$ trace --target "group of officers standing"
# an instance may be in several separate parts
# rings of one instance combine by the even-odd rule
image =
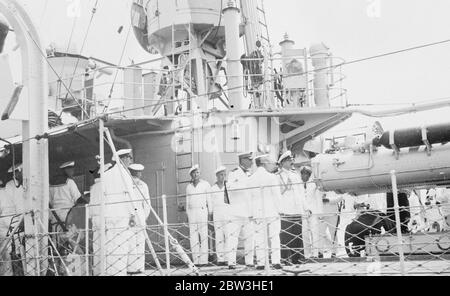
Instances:
[[[209,254],[208,235],[208,221],[213,220],[215,233],[215,248],[218,265],[236,269],[237,262],[236,258],[239,241],[242,237],[245,254],[245,264],[248,268],[265,269],[270,254],[272,268],[281,269],[283,265],[301,264],[306,259],[323,257],[324,251],[329,250],[336,256],[336,243],[338,203],[343,199],[338,194],[321,192],[314,182],[311,167],[307,166],[295,167],[292,152],[287,150],[277,161],[267,155],[253,155],[253,153],[244,153],[239,155],[239,167],[228,173],[226,167],[220,166],[216,171],[216,182],[212,187],[201,178],[200,166],[196,165],[190,169],[189,173],[192,179],[186,190],[188,216],[191,248],[194,264],[207,267]],[[256,266],[253,260],[256,253]]]
[[[89,216],[92,220],[93,228],[93,263],[93,275],[101,275],[101,269],[99,257],[101,247],[105,248],[106,259],[104,274],[113,276],[124,275],[137,275],[145,272],[145,259],[146,221],[150,213],[150,197],[148,187],[142,179],[143,165],[132,163],[132,149],[125,149],[117,152],[118,159],[113,159],[112,163],[105,166],[104,176],[101,191],[99,168],[95,173],[95,182],[90,190],[90,201],[81,193],[74,179],[75,161],[66,162],[59,166],[62,175],[55,184],[51,184],[49,193],[50,221],[50,231],[62,257],[68,254],[62,250],[65,246],[60,235],[69,230],[73,226],[66,223],[71,209],[79,205],[90,204]],[[25,212],[24,202],[24,190],[22,182],[22,165],[15,165],[9,171],[13,176],[12,180],[7,183],[5,187],[0,189],[0,244],[7,240],[11,234],[13,217],[17,216]],[[7,249],[2,253],[0,275],[13,275],[13,269],[10,265],[14,258],[10,242]],[[103,247],[100,242],[101,232],[101,199],[106,198],[106,204],[104,209],[105,225],[105,240]],[[22,242],[16,241],[16,249],[20,249]],[[62,258],[57,260],[60,266]],[[21,252],[23,256],[27,252]]]

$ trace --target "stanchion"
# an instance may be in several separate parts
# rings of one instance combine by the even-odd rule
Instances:
[[[262,211],[263,215],[262,216],[264,217],[262,222],[264,238],[264,246],[265,266],[265,271],[266,275],[269,275],[270,271],[269,254],[269,244],[268,239],[269,241],[267,219],[265,216],[265,206],[264,191],[264,187],[260,187],[260,191],[262,200]]]
[[[163,206],[163,220],[164,234],[165,246],[166,262],[166,266],[167,272],[169,275],[171,269],[170,262],[170,248],[169,239],[168,224],[167,205],[167,196],[163,194],[162,198]]]
[[[89,204],[85,205],[85,269],[86,267],[85,273],[86,271],[86,276],[89,276],[90,274],[90,267],[89,248]]]
[[[31,213],[32,217],[33,228],[35,243],[34,249],[36,258],[35,261],[35,269],[36,269],[34,273],[35,276],[40,276],[40,257],[39,244],[40,244],[39,240],[37,227],[36,223],[36,219],[37,217],[35,212],[34,209]]]
[[[105,277],[106,273],[106,253],[105,249],[106,245],[106,235],[105,212],[105,197],[106,199],[103,181],[105,177],[105,167],[104,138],[105,128],[103,119],[99,119],[99,135],[100,157],[100,179],[99,186],[101,195],[100,208],[100,261],[100,275]]]
[[[400,265],[401,275],[405,277],[405,261],[403,247],[403,242],[401,228],[401,223],[399,207],[398,192],[397,183],[396,172],[394,169],[391,173],[392,187],[394,203],[395,216],[396,224],[396,228],[398,244],[400,260]]]

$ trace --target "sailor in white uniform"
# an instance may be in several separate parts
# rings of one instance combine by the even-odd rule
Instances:
[[[231,171],[228,177],[227,188],[230,204],[229,210],[230,210],[229,222],[226,231],[228,235],[227,247],[228,255],[228,263],[229,269],[236,269],[237,251],[240,233],[242,232],[244,242],[245,260],[246,267],[254,267],[254,229],[251,199],[251,194],[249,190],[249,179],[250,171],[253,166],[253,155],[250,151],[249,153],[243,153],[239,155],[239,167]]]
[[[320,245],[322,248],[319,252],[319,257],[324,257],[329,255],[331,258],[336,257],[339,250],[338,239],[338,231],[340,222],[340,216],[342,209],[343,204],[341,203],[344,199],[344,195],[340,195],[334,192],[329,192],[323,193],[322,191],[322,214],[319,220],[320,224],[320,236],[321,240]]]
[[[281,215],[282,219],[281,224],[282,229],[281,238],[281,242],[283,247],[282,252],[282,259],[286,265],[299,264],[304,257],[302,234],[302,218],[305,214],[305,196],[304,187],[302,187],[302,181],[300,177],[296,172],[292,170],[293,162],[293,156],[291,151],[288,151],[279,157],[278,162],[281,168],[278,174],[280,181],[280,188],[282,196],[281,205]]]
[[[135,207],[135,216],[139,218],[134,221],[129,226],[130,237],[129,242],[128,265],[127,273],[130,275],[135,275],[142,274],[145,270],[145,240],[146,222],[150,212],[150,196],[148,186],[142,179],[142,173],[146,167],[140,164],[133,164],[128,167],[132,176],[135,202],[133,203]]]
[[[57,223],[65,223],[67,215],[71,208],[75,206],[77,202],[82,196],[73,178],[75,169],[75,161],[70,161],[62,164],[59,168],[63,171],[64,177],[62,184],[54,185],[50,186],[50,195],[49,199],[50,203],[50,206],[53,210],[50,217],[52,224]]]
[[[197,164],[190,169],[189,174],[192,180],[186,189],[186,202],[190,233],[190,244],[192,253],[193,263],[200,267],[208,266],[209,247],[208,249],[208,220],[209,214],[212,214],[212,208],[207,206],[210,204],[210,194],[211,188],[208,182],[200,179],[200,169]]]
[[[249,178],[249,184],[251,189],[252,201],[252,207],[255,220],[255,240],[257,263],[257,270],[264,270],[266,261],[270,259],[265,256],[267,249],[270,254],[273,268],[277,269],[281,269],[281,253],[280,236],[281,228],[280,209],[282,200],[278,177],[271,173],[276,166],[276,161],[270,159],[269,155],[260,155],[255,158],[257,169],[255,173]]]
[[[322,193],[318,189],[314,181],[312,174],[312,170],[310,166],[305,166],[300,169],[303,186],[305,193],[305,204],[306,214],[303,220],[303,237],[305,256],[306,259],[319,257],[319,252],[321,249],[320,243],[321,243],[320,235],[319,215],[323,212],[322,201]]]
[[[134,207],[132,203],[134,199],[134,192],[128,192],[128,188],[133,189],[132,181],[127,167],[131,164],[131,149],[125,149],[117,152],[120,160],[112,159],[116,164],[106,166],[103,181],[104,196],[100,189],[100,175],[91,189],[91,206],[90,213],[92,217],[94,230],[93,246],[94,250],[94,275],[100,275],[100,231],[101,227],[100,214],[100,206],[102,197],[106,199],[106,205],[104,210],[106,231],[105,251],[106,257],[106,262],[105,275],[110,276],[126,276],[128,268],[129,244],[130,232],[128,231],[129,227],[133,222],[133,217],[135,214]]]
[[[216,171],[216,175],[217,181],[211,188],[211,203],[213,212],[213,216],[215,235],[215,241],[217,260],[219,266],[227,266],[226,253],[227,236],[226,229],[227,222],[229,219],[229,200],[228,191],[226,188],[226,180],[227,170],[225,166],[220,166]]]
[[[22,184],[23,180],[22,175],[22,165],[20,163],[14,167],[15,173],[15,178],[7,183],[5,188],[0,189],[0,245],[3,246],[3,240],[6,239],[7,235],[13,216],[20,214],[24,212],[23,200],[24,196],[23,197],[24,192]],[[9,242],[0,259],[1,262],[0,267],[0,276],[13,276],[13,271],[11,261],[11,242]],[[7,173],[13,173],[13,167],[11,167]],[[16,246],[21,244],[16,240]]]

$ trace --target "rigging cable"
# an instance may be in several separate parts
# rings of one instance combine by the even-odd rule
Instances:
[[[102,114],[96,117],[97,118],[92,118],[86,121],[83,121],[72,124],[69,126],[46,133],[43,135],[38,135],[29,138],[14,142],[14,145],[21,144],[34,140],[39,140],[43,138],[47,138],[50,136],[65,132],[65,130],[76,130],[79,126],[95,124],[98,119],[103,117],[132,111],[136,110],[149,108],[161,105],[161,103],[156,104],[152,104],[139,107],[126,109]],[[403,112],[397,112],[397,115],[407,114],[413,112],[407,111]],[[212,92],[199,95],[197,96],[206,96],[211,94],[215,94],[217,92]],[[423,102],[436,101],[440,101],[444,99],[439,98],[437,99],[432,99]],[[413,103],[412,106],[416,106],[416,103]],[[188,114],[193,116],[196,114]],[[187,100],[186,98],[181,101]],[[155,115],[155,119],[159,119],[156,117]],[[233,89],[228,89],[231,90]]]
[[[77,60],[71,79],[69,86],[69,90],[72,86],[74,80],[76,71],[77,71],[81,56],[82,53],[86,44],[91,27],[95,16],[97,11],[98,5],[99,0],[96,0],[96,1],[91,13],[91,17],[88,26],[87,30],[85,34],[81,49],[80,50],[80,55]],[[83,110],[87,117],[89,118],[89,116],[86,111],[87,110]],[[67,99],[68,95],[67,93],[65,99]],[[81,105],[79,107],[83,109]],[[63,111],[61,111],[61,117]]]
[[[108,98],[112,98],[112,93],[113,95],[115,85],[117,80],[119,69],[120,71],[120,66],[122,62],[125,51],[128,44],[129,38],[130,33],[132,28],[132,25],[130,25],[127,33],[124,45],[122,49],[122,52],[118,63],[119,67],[117,67],[114,79],[109,93]],[[105,111],[109,108],[109,104],[108,106],[105,106],[104,111]]]
[[[87,116],[88,117],[89,117],[87,113],[81,105],[67,86],[64,82],[59,74],[55,69],[48,59],[47,54],[43,52],[42,48],[40,46],[34,38],[29,30],[27,30],[28,35],[31,40],[32,40],[39,52],[46,62],[52,71],[57,77],[58,79],[64,87],[67,92],[67,95],[70,95],[73,100],[74,100]]]
[[[285,73],[284,77],[289,77],[302,76],[306,74],[313,74],[319,71],[333,69],[348,65],[350,65],[358,63],[372,60],[398,54],[416,50],[434,46],[443,44],[450,43],[450,39],[440,41],[412,47],[399,50],[385,53],[372,56],[364,58],[357,59],[350,61],[341,63],[337,65],[329,66],[317,69],[302,73],[286,74]]]

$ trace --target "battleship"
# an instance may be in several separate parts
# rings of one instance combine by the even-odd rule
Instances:
[[[1,271],[6,275],[121,275],[128,267],[111,267],[111,248],[107,240],[108,225],[104,216],[112,199],[108,181],[108,168],[120,166],[120,151],[129,149],[134,162],[145,166],[141,179],[149,187],[148,218],[140,223],[145,225],[145,269],[139,272],[145,275],[383,275],[449,274],[448,258],[450,240],[444,202],[420,202],[418,211],[409,210],[419,215],[436,208],[444,221],[438,231],[425,230],[414,233],[402,231],[413,219],[402,220],[405,205],[399,204],[400,196],[416,191],[420,201],[429,197],[432,189],[444,195],[450,183],[450,123],[430,126],[414,126],[402,130],[384,131],[381,126],[375,132],[363,134],[365,140],[337,145],[334,138],[327,149],[321,136],[357,113],[377,118],[445,108],[450,101],[429,102],[375,111],[349,105],[345,88],[344,59],[336,57],[325,43],[316,43],[307,48],[298,47],[287,33],[275,47],[270,35],[266,9],[262,0],[130,1],[129,24],[119,28],[119,33],[126,30],[153,59],[125,64],[108,62],[102,57],[85,56],[74,46],[44,45],[37,27],[22,4],[15,0],[0,0],[0,94],[2,114],[0,177],[4,186],[16,178],[17,164],[23,165],[23,212],[0,214],[6,233],[1,235]],[[314,182],[320,190],[350,197],[379,194],[392,193],[391,209],[380,215],[370,209],[358,210],[347,226],[342,224],[344,212],[328,213],[340,217],[333,229],[325,233],[340,250],[329,256],[311,256],[299,264],[274,270],[268,263],[260,270],[243,265],[231,270],[216,263],[214,228],[208,224],[209,264],[195,264],[191,248],[186,190],[191,181],[192,168],[199,165],[203,180],[214,185],[217,167],[222,166],[231,171],[239,166],[239,156],[247,152],[259,153],[276,160],[289,150],[296,158],[293,168],[311,166]],[[67,219],[51,224],[50,191],[61,182],[61,164],[74,161],[76,165],[73,178],[85,202],[68,209]],[[124,181],[129,171],[118,170],[116,183],[124,183],[123,191],[133,192],[133,186]],[[94,184],[99,184],[103,198],[94,199]],[[351,224],[363,224],[364,231],[352,233]],[[19,82],[12,73],[13,66],[22,69]],[[242,264],[244,247],[239,244],[238,262]],[[103,221],[95,227],[94,211]],[[98,0],[91,13],[95,17]],[[131,198],[123,208],[134,204]]]

